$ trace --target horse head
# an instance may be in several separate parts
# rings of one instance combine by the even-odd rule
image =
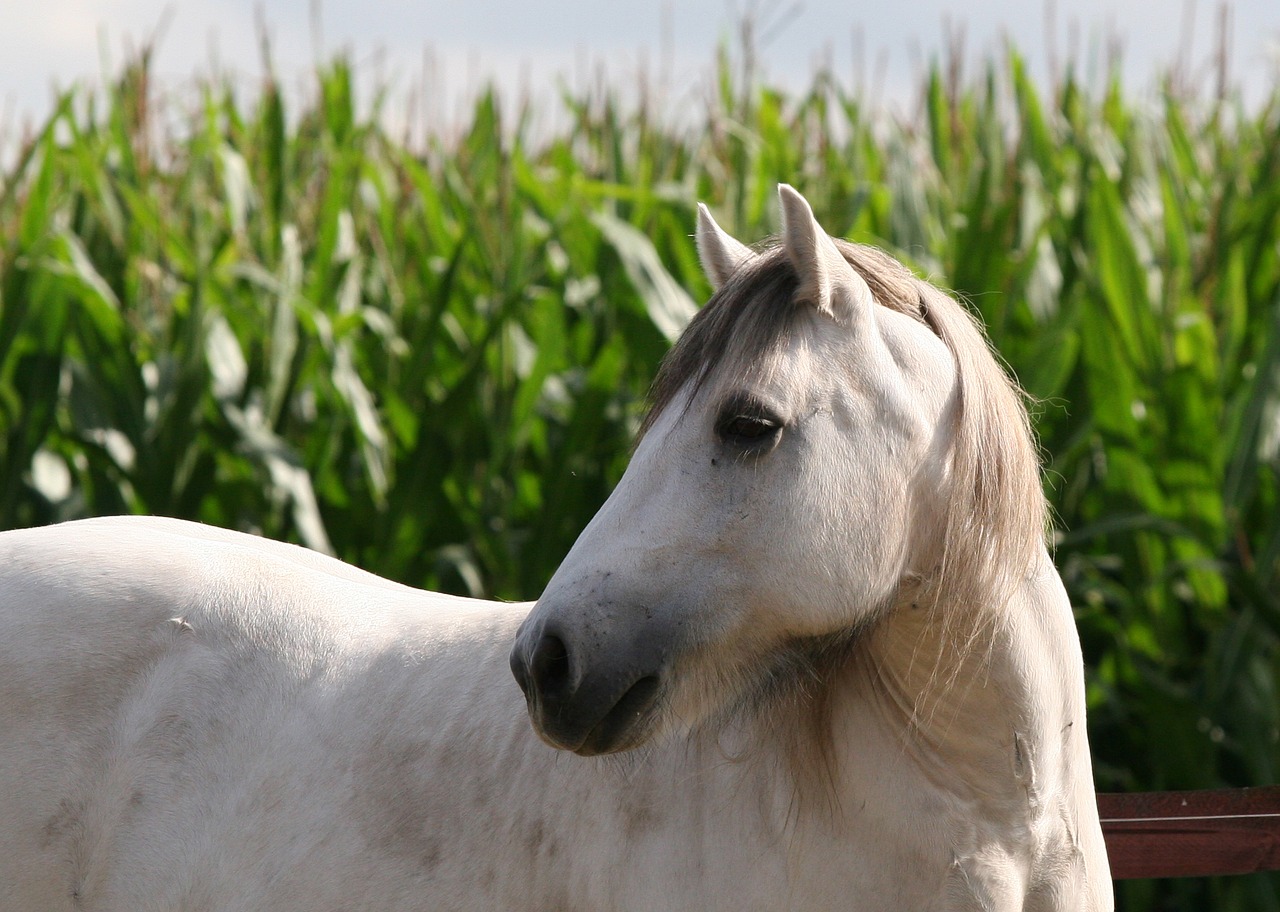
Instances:
[[[700,261],[716,290],[664,361],[635,453],[620,483],[574,545],[520,630],[510,658],[536,730],[550,745],[588,755],[626,750],[665,732],[689,731],[765,699],[818,652],[841,648],[922,587],[943,599],[948,568],[982,559],[1001,546],[999,504],[1020,493],[1040,497],[1034,458],[981,447],[1002,416],[1022,409],[993,360],[988,370],[985,342],[959,306],[885,254],[828,237],[799,192],[780,186],[782,229],[779,244],[756,252],[726,235],[701,206],[697,234]],[[1030,526],[1042,521],[1032,505]]]

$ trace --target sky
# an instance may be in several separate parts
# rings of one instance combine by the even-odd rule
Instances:
[[[1067,58],[1092,71],[1109,46],[1122,47],[1126,83],[1135,91],[1151,90],[1156,72],[1176,65],[1193,84],[1212,84],[1222,5],[1201,0],[1055,0],[1044,2],[798,0],[627,0],[380,0],[1,0],[5,13],[0,30],[0,128],[34,122],[49,112],[53,89],[101,82],[131,51],[154,39],[155,71],[163,88],[176,92],[215,71],[252,87],[262,75],[260,35],[268,36],[274,66],[283,84],[303,91],[312,64],[344,51],[356,62],[357,77],[375,80],[433,107],[433,113],[445,118],[481,85],[494,81],[506,96],[544,98],[560,84],[580,89],[601,74],[623,87],[646,83],[671,105],[686,104],[709,86],[717,45],[739,46],[742,22],[752,22],[758,71],[777,84],[799,89],[824,62],[848,85],[861,87],[876,103],[906,104],[924,64],[943,55],[951,37],[960,34],[970,61],[1015,43],[1041,81]],[[1280,77],[1280,0],[1236,0],[1230,5],[1226,35],[1231,79],[1256,100]]]

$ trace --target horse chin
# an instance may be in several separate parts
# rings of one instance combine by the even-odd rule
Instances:
[[[583,743],[572,749],[573,753],[584,757],[597,756],[620,753],[639,747],[649,739],[649,726],[641,724],[632,727],[611,740],[608,736],[597,736],[594,730]]]
[[[640,746],[651,738],[654,732],[661,687],[658,676],[649,676],[637,682],[593,725],[583,733],[554,724],[548,725],[549,720],[534,718],[534,728],[540,738],[550,746],[584,756],[596,756],[623,752]]]
[[[639,747],[650,739],[652,726],[639,722],[622,731],[594,729],[582,740],[577,742],[561,740],[535,724],[534,729],[540,739],[549,746],[559,750],[567,751],[583,757],[589,757],[620,753]]]

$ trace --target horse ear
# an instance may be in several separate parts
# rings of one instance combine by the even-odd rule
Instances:
[[[713,288],[719,288],[733,273],[742,264],[754,258],[756,254],[747,247],[723,231],[713,218],[705,205],[699,202],[696,244],[701,265]]]
[[[800,281],[797,299],[811,304],[819,310],[840,321],[851,320],[858,313],[871,313],[873,298],[865,281],[845,259],[834,242],[819,225],[804,197],[789,185],[779,184],[778,191],[781,207],[783,244]]]

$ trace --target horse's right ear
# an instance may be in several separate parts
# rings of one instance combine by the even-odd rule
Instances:
[[[739,266],[757,256],[752,250],[723,231],[713,218],[705,205],[699,202],[696,244],[701,265],[713,288],[718,289],[733,273]]]
[[[808,203],[801,194],[787,184],[779,184],[778,189],[781,212],[783,246],[795,269],[799,283],[795,300],[806,302],[840,322],[847,322],[863,314],[869,318],[873,311],[873,296],[865,281],[846,260],[833,240],[818,224]]]

